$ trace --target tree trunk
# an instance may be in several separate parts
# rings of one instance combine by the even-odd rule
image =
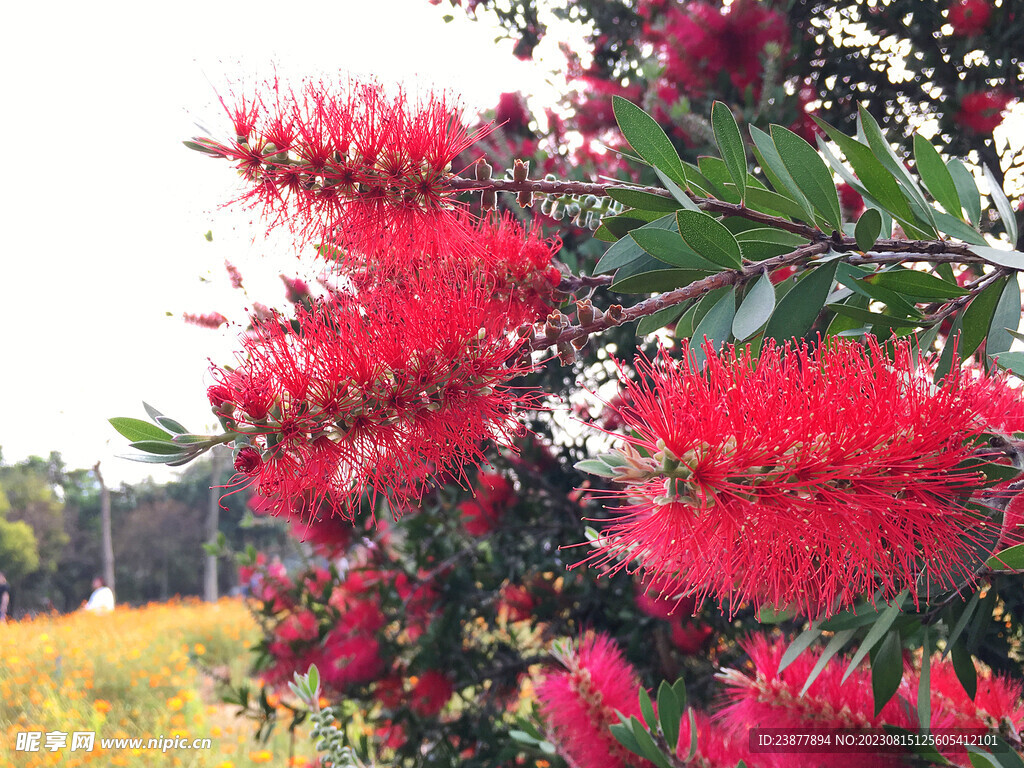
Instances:
[[[206,521],[206,542],[212,546],[216,546],[219,532],[219,504],[220,494],[217,487],[223,462],[223,453],[214,449],[211,453],[211,486],[209,491]],[[207,552],[205,556],[204,573],[204,600],[208,602],[215,602],[218,598],[218,578],[217,569],[218,555]]]
[[[100,469],[100,461],[93,468],[101,489],[101,559],[102,577],[106,585],[116,594],[114,568],[114,559],[112,543],[111,510],[110,492],[103,479]]]

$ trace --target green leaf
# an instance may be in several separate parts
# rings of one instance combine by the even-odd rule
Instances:
[[[984,751],[973,745],[967,745],[968,755],[972,768],[1002,768],[994,755]]]
[[[681,210],[676,213],[676,217],[680,235],[691,249],[708,260],[722,266],[735,269],[742,267],[742,254],[736,238],[722,223],[712,216],[703,212]]]
[[[789,174],[770,135],[751,125],[749,131],[753,144],[754,153],[765,174],[777,192],[794,200],[801,210],[800,218],[811,224],[816,225],[813,208],[807,198]]]
[[[149,453],[163,456],[182,454],[183,450],[181,446],[172,442],[157,440],[143,440],[129,443],[130,447]]]
[[[131,441],[155,440],[160,441],[171,441],[172,435],[164,430],[145,421],[128,417],[113,417],[108,422],[122,435]]]
[[[595,459],[588,459],[577,462],[573,467],[582,472],[608,478],[614,478],[615,476],[613,469],[602,461]]]
[[[678,233],[669,230],[641,228],[630,233],[630,237],[646,252],[660,261],[683,269],[702,270],[715,273],[721,269],[718,265],[702,257],[688,245]]]
[[[748,291],[735,314],[732,326],[732,334],[738,341],[742,341],[751,336],[769,320],[775,307],[775,292],[774,287],[766,271],[753,285]]]
[[[957,677],[969,698],[973,701],[977,692],[977,671],[970,653],[965,643],[957,643],[952,646],[950,654],[951,660]]]
[[[641,319],[637,326],[636,335],[640,337],[646,336],[677,320],[688,307],[687,301],[673,306],[667,307]]]
[[[773,124],[770,129],[770,134],[785,167],[793,181],[805,195],[817,212],[838,232],[842,232],[842,215],[837,191],[831,173],[824,161],[814,148],[805,140],[786,128]]]
[[[659,722],[661,731],[664,736],[670,752],[674,755],[678,741],[682,711],[673,689],[664,679],[659,686],[657,697]]]
[[[807,239],[790,232],[769,228],[756,227],[733,233],[739,244],[743,257],[751,261],[759,261],[791,252],[797,248],[808,243]]]
[[[837,144],[852,167],[857,178],[869,196],[873,198],[886,210],[892,213],[896,218],[904,220],[913,220],[913,213],[895,178],[875,156],[871,148],[848,136],[818,118],[811,116],[829,138]]]
[[[791,642],[781,658],[778,670],[780,673],[796,660],[821,634],[822,631],[819,623],[815,623],[811,627],[804,631]]]
[[[685,187],[686,179],[682,163],[671,141],[657,122],[640,108],[622,97],[613,96],[613,111],[621,132],[635,151],[650,165],[661,170],[678,184]]]
[[[1024,270],[1024,253],[1016,250],[1009,250],[991,247],[975,245],[971,245],[970,250],[990,263],[995,265],[1008,267],[1012,269],[1020,271]]]
[[[1013,334],[1019,326],[1021,315],[1021,293],[1018,281],[1014,278],[1008,280],[1001,294],[992,318],[988,332],[986,344],[986,353],[989,359],[1010,349],[1013,339]]]
[[[676,200],[642,191],[619,187],[621,188],[609,188],[608,196],[628,207],[655,212],[673,212],[681,207]]]
[[[856,225],[854,237],[857,243],[858,248],[863,252],[869,251],[877,240],[881,232],[882,224],[882,219],[880,213],[875,209],[867,207],[861,216]]]
[[[188,434],[189,430],[172,418],[165,416],[160,416],[155,418],[155,421],[162,427],[178,435]]]
[[[685,762],[692,762],[698,750],[698,736],[694,710],[692,707],[687,709],[687,715],[689,727],[690,741],[688,753]]]
[[[979,225],[981,212],[981,199],[979,191],[972,175],[959,159],[953,158],[946,165],[957,189],[958,195],[970,223],[974,226]]]
[[[954,180],[938,152],[931,144],[919,134],[915,134],[913,138],[913,152],[917,171],[929,192],[943,207],[951,215],[957,217],[961,215],[962,207]]]
[[[706,359],[704,348],[705,338],[717,351],[729,338],[735,314],[735,292],[731,288],[707,313],[694,330],[691,339],[692,345],[691,352],[696,362],[696,369],[702,368]]]
[[[969,225],[959,219],[942,212],[935,211],[934,214],[936,225],[940,231],[951,236],[973,245],[987,246],[987,242],[983,236]]]
[[[648,692],[642,685],[639,690],[639,701],[641,712],[648,727],[653,730],[657,727],[657,722],[652,701]]]
[[[990,194],[996,206],[1011,244],[1016,244],[1018,237],[1018,230],[1015,216],[1011,205],[997,179],[988,166],[983,164],[983,173],[990,187]]]
[[[934,221],[932,217],[932,210],[925,199],[919,185],[907,171],[902,162],[896,155],[874,118],[862,105],[858,105],[858,124],[874,155],[895,178],[907,197],[916,218],[929,236],[934,236]]]
[[[1024,544],[1020,544],[1010,547],[999,552],[986,561],[986,566],[993,570],[1001,570],[1024,571]]]
[[[747,171],[745,150],[739,128],[734,116],[728,106],[719,101],[715,101],[712,106],[711,119],[712,126],[718,148],[738,190],[742,201],[745,197]]]
[[[666,174],[658,168],[653,169],[661,182],[679,204],[682,208],[695,211],[700,210],[696,204],[682,188],[678,185]]]
[[[958,354],[964,358],[974,353],[989,333],[996,308],[1004,290],[1007,279],[996,281],[979,294],[973,298],[962,314],[962,332],[958,349]]]
[[[700,156],[698,160],[698,165],[703,177],[713,184],[713,196],[730,203],[737,204],[741,202],[739,189],[734,183],[727,165],[721,158],[710,156]]]
[[[996,360],[997,363],[1000,368],[1008,370],[1018,377],[1024,379],[1024,352],[1017,351],[1013,352],[1008,352],[1000,353]]]
[[[833,260],[809,272],[779,301],[764,331],[764,340],[773,339],[781,343],[793,338],[802,338],[811,329],[827,298],[835,276],[838,262]]]
[[[896,269],[889,271],[877,273],[864,278],[866,282],[886,288],[920,301],[940,301],[959,297],[965,295],[968,291],[953,283],[949,283],[930,273],[906,269]]]
[[[746,192],[746,205],[751,209],[775,215],[782,215],[794,219],[804,220],[809,214],[803,210],[801,206],[786,196],[767,190],[750,187]]]
[[[614,272],[623,266],[642,256],[644,252],[639,246],[634,239],[624,236],[607,250],[600,259],[594,270],[594,275]],[[676,223],[674,214],[669,214],[661,217],[654,221],[644,225],[641,229],[676,229]]]
[[[631,752],[638,755],[643,756],[640,746],[633,734],[631,725],[623,717],[624,723],[611,725],[609,729],[612,734],[619,742],[624,747]]]
[[[664,754],[659,750],[651,735],[644,727],[640,720],[633,716],[630,721],[632,726],[633,734],[640,748],[639,754],[654,763],[659,768],[672,768]]]
[[[183,453],[170,455],[162,455],[143,453],[137,454],[124,455],[117,457],[141,463],[158,463],[172,465],[176,462],[186,463],[196,457],[194,454]]]
[[[899,630],[893,630],[887,634],[873,657],[871,667],[872,688],[874,699],[875,716],[877,716],[899,688],[903,675],[902,645]]]
[[[625,293],[653,293],[666,291],[691,284],[708,276],[708,272],[669,268],[662,262],[642,252],[639,258],[617,270],[610,290]]]
[[[807,679],[804,684],[799,695],[803,697],[814,682],[834,656],[842,650],[855,634],[855,630],[840,630],[834,634],[826,646],[822,654],[809,674]]]
[[[930,661],[931,651],[929,641],[929,626],[925,625],[923,630],[922,651],[922,659],[917,698],[918,728],[926,731],[931,729],[930,674]]]
[[[682,678],[678,678],[672,685],[673,690],[680,709],[685,709],[687,705],[687,694],[685,686],[685,680]]]
[[[841,681],[845,682],[848,677],[890,628],[901,613],[902,605],[907,593],[904,591],[878,615],[878,619],[868,632],[848,666]]]

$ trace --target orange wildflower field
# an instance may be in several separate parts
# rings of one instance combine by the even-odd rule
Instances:
[[[220,703],[214,678],[229,675],[233,681],[246,678],[250,646],[258,639],[258,628],[242,601],[225,599],[213,604],[184,599],[136,608],[121,607],[102,616],[80,611],[66,615],[43,615],[0,626],[0,766],[35,768],[54,766],[105,768],[109,766],[165,766],[231,768],[258,766],[307,766],[313,763],[311,743],[300,733],[291,756],[286,717],[266,744],[254,740],[254,722],[236,716],[239,707]]]

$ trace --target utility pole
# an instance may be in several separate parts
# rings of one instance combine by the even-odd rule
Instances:
[[[105,483],[100,470],[100,461],[92,467],[96,477],[99,482],[101,491],[101,553],[102,575],[104,582],[115,594],[114,558],[112,544],[111,509],[110,493]]]
[[[224,453],[214,448],[211,452],[211,477],[208,501],[205,530],[207,543],[213,547],[217,544],[219,529],[219,505],[220,495],[218,486],[223,465]],[[204,567],[204,600],[208,602],[215,602],[218,598],[218,576],[217,572],[218,556],[206,551]]]

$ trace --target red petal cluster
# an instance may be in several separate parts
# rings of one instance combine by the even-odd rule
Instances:
[[[242,198],[261,208],[271,226],[285,226],[303,239],[337,244],[342,258],[352,250],[362,257],[370,255],[397,258],[408,243],[443,248],[465,236],[456,214],[456,205],[444,182],[456,157],[490,129],[486,128],[471,135],[464,122],[461,108],[444,96],[432,93],[417,99],[400,90],[389,94],[380,83],[318,80],[292,90],[275,81],[267,83],[258,97],[236,97],[232,105],[221,99],[235,126],[236,138],[225,143],[198,137],[193,143],[205,153],[234,161],[249,186]]]
[[[325,506],[348,512],[364,493],[393,497],[412,478],[410,492],[415,496],[436,476],[450,472],[458,477],[466,464],[479,461],[484,440],[507,443],[519,429],[513,411],[528,399],[508,387],[508,381],[523,372],[515,363],[521,342],[507,330],[509,305],[478,284],[453,282],[437,275],[419,275],[356,294],[337,293],[331,301],[298,308],[294,322],[277,316],[255,325],[255,331],[243,339],[244,349],[237,369],[215,368],[210,400],[228,426],[261,453],[262,463],[246,462],[245,484],[254,484],[275,510],[309,521]]]
[[[915,373],[909,344],[898,344],[890,361],[874,342],[867,349],[852,341],[832,340],[817,347],[766,344],[759,357],[728,347],[719,355],[708,347],[706,369],[660,356],[655,363],[640,362],[638,381],[627,382],[621,417],[633,436],[626,439],[623,495],[632,501],[606,529],[605,545],[590,559],[639,561],[647,574],[669,578],[676,592],[730,603],[730,611],[744,600],[777,608],[794,607],[810,617],[828,615],[879,589],[889,598],[906,589],[915,595],[924,569],[936,584],[969,577],[969,546],[982,524],[964,503],[982,482],[978,473],[961,467],[971,456],[971,441],[984,427],[965,388],[957,378],[940,388]]]
[[[549,675],[536,688],[542,713],[552,730],[557,747],[570,764],[583,768],[623,768],[640,764],[650,765],[623,748],[607,728],[619,722],[616,709],[627,716],[640,716],[638,693],[640,685],[639,677],[610,637],[595,633],[587,636],[561,659],[566,669]]]
[[[802,696],[801,690],[821,656],[822,649],[806,651],[780,673],[779,666],[788,643],[756,635],[743,644],[755,669],[752,677],[735,670],[727,670],[720,676],[726,685],[729,704],[716,717],[735,740],[746,740],[751,726],[790,729],[829,728],[880,729],[884,725],[916,730],[917,697],[920,685],[918,670],[905,670],[903,682],[894,697],[875,715],[870,669],[863,666],[853,671],[847,680],[842,680],[849,660],[839,658],[828,664]],[[997,729],[1004,718],[1018,730],[1024,723],[1024,705],[1021,701],[1022,686],[1006,678],[987,675],[979,676],[977,694],[972,702],[957,678],[951,660],[933,656],[930,665],[931,728],[936,729]],[[845,753],[830,753],[828,765],[844,768],[882,768],[906,764],[899,755]],[[803,768],[809,755],[794,753],[757,755],[758,763],[778,768]],[[944,747],[941,751],[959,765],[966,756],[963,751]]]
[[[976,133],[990,134],[1003,122],[1003,113],[1012,98],[1008,95],[998,91],[976,91],[965,94],[961,99],[959,109],[952,119],[958,124]]]
[[[734,87],[742,91],[749,87],[759,88],[766,56],[783,57],[788,52],[790,34],[785,16],[754,0],[739,0],[724,8],[715,3],[701,2],[681,3],[666,9],[662,24],[647,31],[665,66],[665,81],[684,84],[688,95],[698,95],[715,88],[724,74]],[[776,50],[768,51],[772,44]]]
[[[514,501],[514,493],[511,483],[499,473],[480,472],[477,479],[475,499],[468,500],[459,505],[458,510],[461,516],[464,529],[472,536],[484,536],[496,528],[503,513]]]
[[[988,26],[992,13],[992,9],[989,0],[956,0],[948,7],[948,19],[954,30],[954,35],[962,37],[970,37],[978,35],[984,32]]]

